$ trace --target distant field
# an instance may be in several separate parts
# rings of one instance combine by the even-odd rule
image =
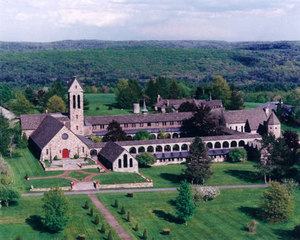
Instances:
[[[263,103],[250,102],[246,102],[244,103],[245,109],[253,109],[263,104]]]
[[[290,231],[299,224],[300,218],[300,191],[297,192],[294,198],[294,215],[289,221],[278,224],[267,223],[260,220],[256,213],[258,209],[258,205],[261,201],[261,195],[265,188],[252,188],[244,189],[241,188],[237,189],[221,189],[221,193],[215,200],[203,203],[199,203],[196,211],[193,217],[188,221],[187,226],[176,219],[175,200],[178,195],[178,191],[166,192],[135,193],[133,198],[126,197],[126,193],[116,194],[96,194],[101,202],[112,212],[123,227],[132,235],[132,239],[141,239],[144,229],[147,229],[148,235],[148,239],[183,240],[188,239],[210,239],[225,240],[229,239],[233,240],[248,239],[293,239],[290,235]],[[259,224],[256,230],[257,234],[248,234],[247,223],[254,219],[258,220]],[[125,217],[118,213],[123,205],[131,214],[131,223],[127,222]],[[166,228],[172,231],[168,236],[161,234],[162,230]],[[114,200],[118,198],[119,208],[113,208]],[[140,230],[134,232],[134,227],[138,221]]]

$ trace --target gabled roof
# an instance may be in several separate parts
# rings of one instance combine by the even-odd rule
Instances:
[[[267,124],[270,125],[280,125],[281,124],[274,112],[273,111],[267,121]]]
[[[21,122],[21,126],[23,130],[36,130],[47,115],[50,115],[58,120],[62,122],[68,122],[69,120],[69,118],[67,116],[60,113],[50,113],[48,114],[46,113],[42,114],[24,114],[20,115]]]
[[[197,106],[199,106],[202,104],[206,105],[212,108],[222,106],[222,101],[220,100],[212,100],[208,101],[203,99],[194,99],[189,98],[185,99],[159,99],[161,100],[152,106],[162,108],[173,107],[177,110],[181,104],[185,102],[189,102],[193,103]]]
[[[75,82],[79,85],[82,91],[83,91],[83,87],[82,86],[77,79],[75,75],[70,82],[69,82],[67,91],[68,93],[70,89]]]
[[[30,136],[33,141],[38,145],[40,149],[43,149],[48,143],[64,126],[65,125],[58,120],[53,117],[49,114],[47,114],[44,119],[39,126],[35,132]]]
[[[115,143],[111,141],[109,142],[107,142],[105,146],[99,153],[100,155],[106,159],[111,162],[114,162],[120,155],[123,151],[127,151],[124,148]]]

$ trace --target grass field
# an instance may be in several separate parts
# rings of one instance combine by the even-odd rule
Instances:
[[[292,239],[289,235],[291,230],[300,222],[300,191],[294,198],[295,202],[294,215],[289,221],[279,224],[272,224],[261,221],[256,214],[258,205],[260,202],[260,196],[265,189],[251,188],[249,189],[222,189],[220,194],[215,200],[204,203],[199,203],[195,213],[186,226],[177,220],[174,206],[176,197],[178,194],[176,191],[170,192],[134,193],[134,201],[125,194],[97,194],[98,197],[115,216],[125,229],[131,234],[133,239],[140,239],[146,227],[148,234],[148,239],[175,239],[173,240],[197,239],[264,239],[268,240],[273,239]],[[255,235],[248,234],[247,223],[255,218],[259,223]],[[125,217],[118,213],[123,205],[127,211],[130,210],[131,214],[131,223],[127,222]],[[171,230],[170,236],[160,234],[165,227]],[[116,198],[120,204],[118,210],[112,206]],[[134,228],[138,221],[141,230],[135,232]]]
[[[206,185],[227,185],[250,184],[254,184],[263,183],[262,179],[258,178],[255,173],[255,168],[253,167],[253,163],[249,162],[244,163],[213,163],[212,168],[214,174],[206,183]],[[182,170],[186,168],[184,164],[174,164],[166,166],[159,166],[147,168],[140,168],[140,172],[149,178],[153,179],[154,187],[177,187],[183,178],[183,172]]]
[[[93,181],[99,181],[101,185],[102,184],[113,184],[114,182],[119,183],[133,183],[133,181],[136,181],[137,183],[142,182],[146,182],[146,180],[141,177],[137,174],[133,173],[124,173],[116,172],[112,172],[108,174],[98,175],[92,178]]]
[[[24,181],[23,187],[24,186],[26,191],[29,191],[31,185],[33,185],[34,188],[47,188],[55,186],[62,187],[66,187],[71,186],[71,181],[66,179],[58,178],[55,178],[51,179],[44,179],[32,180]]]
[[[57,234],[46,233],[40,222],[40,217],[42,214],[42,197],[24,197],[19,200],[17,204],[9,206],[8,208],[4,207],[1,208],[0,229],[0,239],[14,239],[18,233],[21,233],[24,239],[45,239],[43,240],[52,239],[76,239],[79,234],[86,234],[87,239],[106,239],[109,229],[113,230],[113,235],[114,239],[119,239],[114,230],[108,225],[99,211],[94,207],[89,198],[85,195],[67,196],[71,206],[71,219],[68,223],[65,229]],[[87,200],[89,202],[89,206],[94,208],[94,216],[92,217],[87,214],[91,211],[82,208]],[[98,231],[101,227],[102,222],[106,224],[107,233],[103,234]],[[92,222],[95,218],[95,214],[98,214],[100,218],[100,225],[96,225]]]
[[[78,180],[84,179],[83,180],[90,174],[86,174],[76,171],[72,171],[71,173],[66,176],[74,178]]]
[[[23,149],[21,150],[16,150],[15,156],[12,158],[7,158],[5,159],[10,165],[14,174],[14,180],[13,184],[18,190],[23,191],[28,190],[28,183],[30,187],[30,181],[26,181],[25,178],[26,173],[31,177],[36,177],[53,176],[58,175],[63,173],[63,171],[53,171],[45,172],[40,163],[31,153],[28,149]],[[42,182],[40,186],[42,187],[42,185],[48,180],[33,180],[35,181],[35,185],[34,186],[38,187],[37,182],[41,181]]]
[[[281,125],[281,129],[282,131],[287,130],[291,130],[297,132],[300,136],[300,128],[289,126],[282,123]]]
[[[245,109],[253,109],[263,104],[263,103],[250,102],[246,102],[244,103]]]

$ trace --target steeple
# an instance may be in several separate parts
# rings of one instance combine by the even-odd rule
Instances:
[[[146,107],[145,98],[143,101],[143,106],[142,111],[141,109],[142,114],[147,114],[148,112],[147,108]]]
[[[84,135],[84,115],[83,108],[84,110],[83,101],[83,89],[76,77],[73,77],[73,78],[69,84],[68,89],[69,112],[70,124],[70,129],[76,134],[80,135]]]

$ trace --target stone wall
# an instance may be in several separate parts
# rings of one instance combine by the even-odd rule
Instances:
[[[153,187],[153,182],[145,182],[141,183],[134,183],[118,184],[105,184],[107,185],[101,184],[97,184],[97,189],[107,189],[124,188],[140,188],[149,187]]]
[[[35,188],[32,186],[31,185],[30,191],[41,192],[50,191],[51,188]],[[58,188],[64,191],[68,191],[72,190],[71,187],[60,187]]]

